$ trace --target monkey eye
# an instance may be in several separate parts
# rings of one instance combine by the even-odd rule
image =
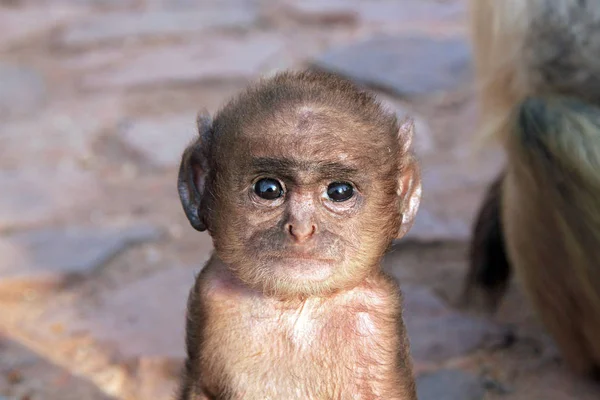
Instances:
[[[283,189],[281,184],[278,180],[270,178],[263,178],[254,183],[254,191],[256,195],[263,199],[270,200],[275,200],[283,195]]]
[[[354,192],[354,188],[350,183],[344,182],[333,182],[328,186],[327,191],[327,197],[331,200],[335,202],[341,202],[349,200],[353,196]]]

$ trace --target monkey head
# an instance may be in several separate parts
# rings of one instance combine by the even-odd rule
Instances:
[[[386,112],[374,98],[344,79],[323,72],[282,73],[253,86],[225,106],[213,119],[203,115],[198,118],[200,137],[183,153],[178,182],[178,187],[183,207],[192,226],[199,231],[207,230],[213,238],[216,254],[240,280],[252,288],[276,295],[301,296],[323,294],[357,284],[377,268],[382,257],[393,239],[404,235],[411,227],[420,202],[421,185],[418,165],[410,150],[413,131],[412,119],[399,123],[394,114]]]

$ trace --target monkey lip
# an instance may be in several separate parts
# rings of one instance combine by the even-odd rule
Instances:
[[[300,260],[320,263],[324,263],[329,264],[334,262],[334,260],[330,259],[321,258],[315,255],[309,253],[297,252],[292,252],[288,253],[284,253],[281,257],[282,259],[293,260]]]

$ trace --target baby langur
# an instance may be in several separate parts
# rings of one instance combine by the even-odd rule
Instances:
[[[410,119],[399,124],[395,116],[384,111],[373,97],[342,78],[319,72],[286,72],[254,85],[226,105],[213,119],[199,118],[200,137],[183,154],[178,183],[183,208],[193,227],[211,234],[216,249],[190,292],[187,325],[187,360],[180,395],[181,400],[217,399],[254,400],[277,399],[384,399],[416,400],[408,342],[402,317],[401,295],[397,284],[380,270],[380,261],[392,240],[405,234],[412,224],[420,202],[421,188],[418,164],[409,150],[414,127]]]
[[[472,31],[483,112],[483,130],[501,140],[507,153],[508,165],[490,188],[476,222],[471,249],[471,264],[463,300],[470,306],[481,300],[488,311],[494,311],[504,293],[513,268],[520,279],[541,320],[555,339],[567,363],[578,372],[600,378],[600,32],[600,9],[598,1],[548,0],[470,0]]]

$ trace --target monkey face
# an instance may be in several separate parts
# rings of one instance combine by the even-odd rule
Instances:
[[[237,161],[222,166],[214,188],[216,229],[211,229],[217,253],[222,260],[232,267],[240,279],[265,291],[314,293],[350,285],[362,279],[377,266],[381,256],[398,230],[399,221],[398,184],[398,169],[393,157],[376,157],[382,153],[372,145],[344,142],[336,135],[314,134],[308,139],[303,135],[281,135],[238,138],[230,157]],[[355,147],[361,148],[365,152],[357,152]]]
[[[418,165],[410,151],[414,125],[409,118],[399,124],[396,116],[382,109],[375,98],[348,81],[332,75],[312,72],[282,74],[253,86],[228,103],[213,120],[205,114],[198,118],[199,137],[183,154],[178,179],[178,189],[185,213],[193,227],[200,231],[208,230],[212,236],[217,255],[245,284],[266,292],[297,295],[323,294],[358,283],[376,268],[393,238],[403,236],[411,226],[420,203],[421,185]]]

